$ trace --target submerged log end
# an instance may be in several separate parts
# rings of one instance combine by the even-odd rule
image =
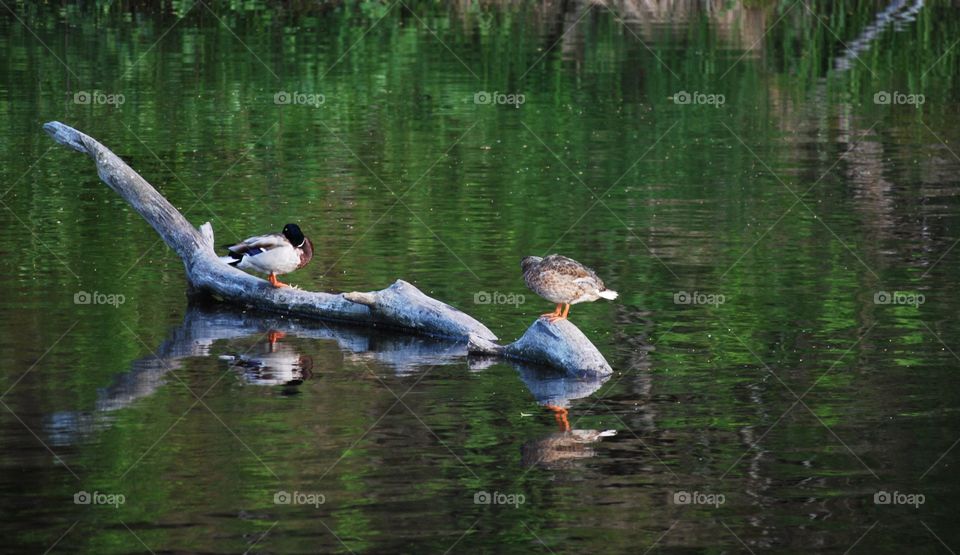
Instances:
[[[467,350],[469,354],[478,355],[503,355],[506,348],[486,338],[471,334],[468,339]]]
[[[613,371],[608,362],[587,337],[569,320],[559,320],[551,322],[544,318],[538,318],[518,341],[506,346],[503,351],[506,356],[520,360],[551,366],[562,370],[571,375],[581,377],[593,377],[610,375]]]

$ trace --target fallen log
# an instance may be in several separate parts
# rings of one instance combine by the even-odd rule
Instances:
[[[338,321],[368,326],[393,328],[416,334],[468,342],[469,353],[499,356],[555,367],[574,377],[610,375],[613,370],[596,348],[576,326],[566,320],[551,322],[539,318],[518,341],[505,346],[495,343],[497,337],[482,323],[453,307],[426,295],[410,283],[399,279],[387,288],[379,291],[338,293],[312,292],[291,287],[275,288],[265,280],[223,263],[215,252],[213,230],[209,221],[196,228],[141,176],[105,146],[91,137],[61,122],[47,122],[43,128],[55,141],[88,155],[95,161],[99,177],[150,224],[166,244],[175,251],[184,263],[188,285],[193,292],[265,311],[311,319]]]
[[[43,128],[55,141],[88,155],[95,161],[100,178],[131,205],[157,232],[167,245],[179,255],[185,266],[187,280],[194,292],[207,293],[224,300],[268,311],[308,318],[350,322],[364,325],[394,328],[425,335],[462,340],[472,336],[491,341],[498,339],[486,326],[455,308],[426,295],[410,283],[400,280],[380,291],[335,294],[300,290],[292,287],[274,288],[267,281],[222,263],[214,250],[213,229],[209,222],[195,229],[185,217],[141,176],[101,143],[81,132],[60,122],[48,122]]]

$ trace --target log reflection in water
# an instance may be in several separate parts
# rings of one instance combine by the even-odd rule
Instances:
[[[277,316],[243,312],[228,307],[197,304],[189,307],[180,326],[173,329],[168,338],[149,356],[133,361],[129,371],[116,376],[112,384],[98,391],[96,405],[89,411],[68,411],[55,413],[49,416],[45,427],[52,443],[56,445],[74,444],[78,435],[90,434],[109,427],[111,422],[110,414],[153,394],[170,381],[167,373],[180,369],[187,359],[209,357],[214,344],[219,341],[238,341],[248,338],[256,339],[256,343],[220,357],[224,362],[233,365],[243,383],[260,386],[295,385],[310,377],[314,363],[312,357],[300,353],[293,344],[285,343],[283,338],[335,340],[347,361],[364,363],[371,362],[391,368],[399,375],[406,375],[422,367],[459,363],[466,354],[466,344],[429,338],[314,322],[293,320]]]

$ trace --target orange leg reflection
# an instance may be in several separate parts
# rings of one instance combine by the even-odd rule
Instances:
[[[267,334],[267,339],[269,343],[271,352],[273,352],[273,349],[277,342],[287,335],[283,332],[271,330]]]
[[[571,429],[568,419],[568,409],[551,405],[546,405],[546,407],[553,412],[556,420],[562,431],[567,432]]]

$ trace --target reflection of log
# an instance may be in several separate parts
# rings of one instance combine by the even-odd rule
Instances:
[[[461,362],[466,353],[465,344],[414,336],[255,314],[248,311],[243,312],[219,305],[213,306],[191,303],[180,326],[173,329],[168,338],[148,356],[132,362],[130,371],[117,375],[110,386],[98,390],[96,403],[90,412],[62,412],[51,415],[46,426],[51,442],[57,445],[70,445],[78,434],[90,433],[109,426],[109,415],[152,395],[172,379],[167,373],[180,369],[186,360],[211,356],[215,342],[223,342],[228,345],[250,339],[258,339],[254,346],[244,345],[229,356],[223,356],[246,384],[263,386],[278,385],[306,379],[313,365],[311,357],[298,352],[295,338],[333,340],[348,359],[390,367],[398,374],[406,374],[416,368]],[[275,345],[269,345],[268,332],[282,332],[287,336]]]
[[[221,262],[214,251],[213,230],[208,222],[197,230],[161,195],[144,179],[112,152],[94,139],[62,123],[50,121],[43,128],[58,142],[90,156],[95,160],[100,178],[131,205],[157,232],[184,262],[188,282],[194,290],[212,294],[225,300],[266,310],[310,318],[348,321],[367,325],[393,327],[421,334],[462,339],[472,335],[487,340],[495,340],[496,336],[485,326],[469,316],[450,306],[427,296],[409,283],[399,280],[387,289],[369,293],[334,294],[304,291],[290,287],[277,289],[260,279]]]
[[[592,395],[609,379],[609,375],[580,378],[574,378],[557,374],[551,371],[516,363],[515,366],[519,373],[521,379],[538,403],[543,405],[568,408],[572,400],[587,398]]]
[[[568,320],[558,320],[550,323],[544,318],[537,319],[519,340],[506,346],[497,345],[491,341],[472,336],[468,348],[471,353],[503,356],[522,361],[543,364],[561,369],[574,376],[604,376],[612,373],[612,368],[596,348],[577,327]]]

